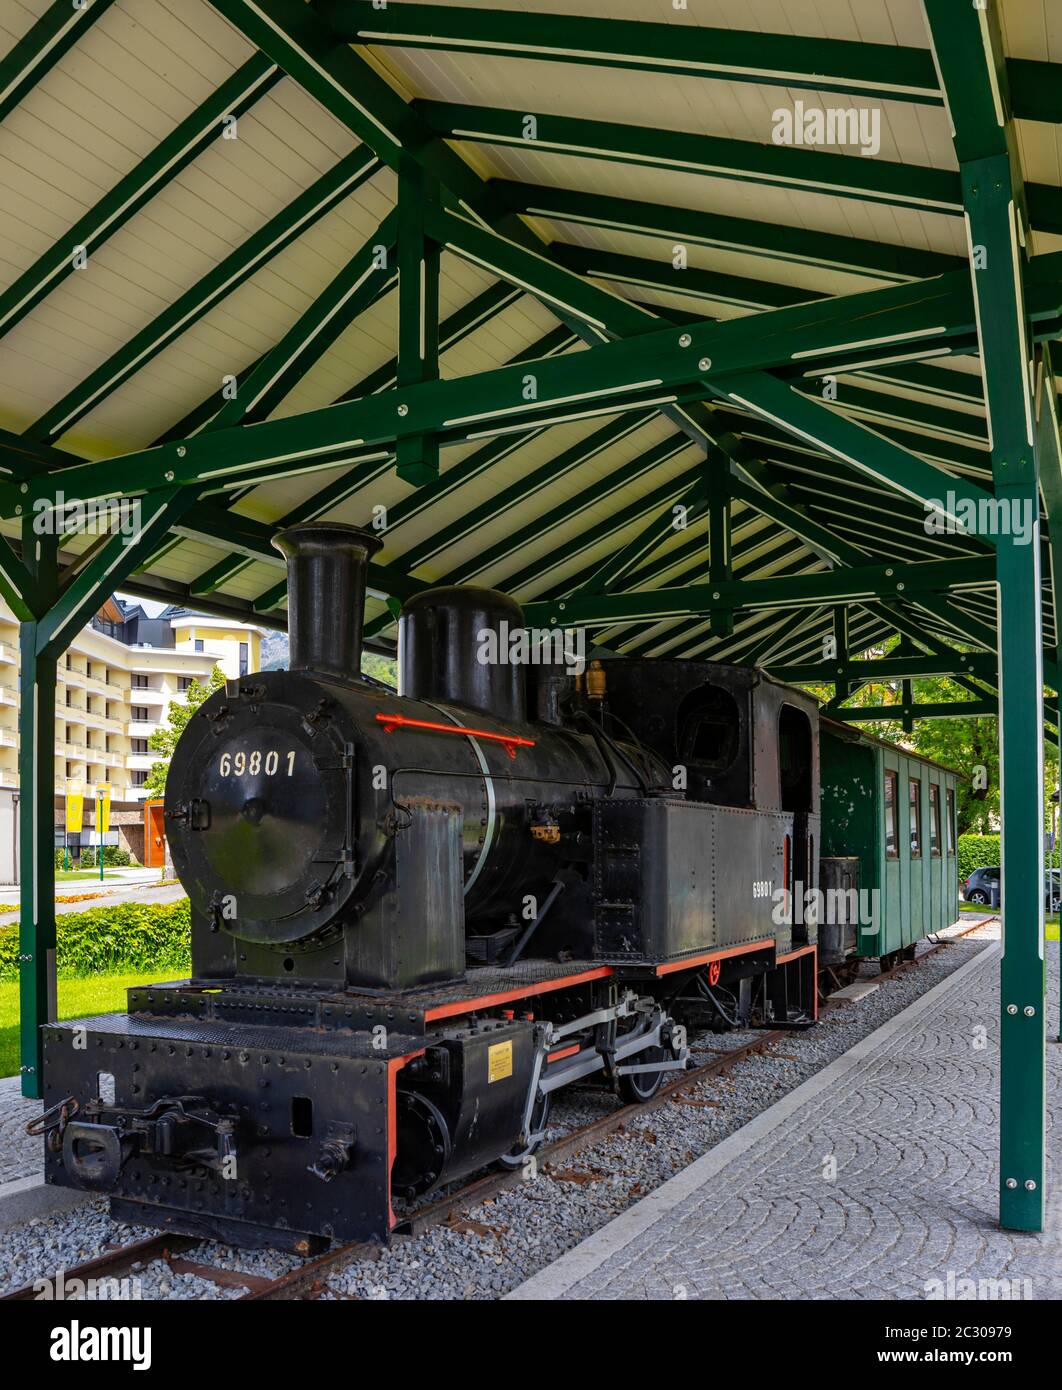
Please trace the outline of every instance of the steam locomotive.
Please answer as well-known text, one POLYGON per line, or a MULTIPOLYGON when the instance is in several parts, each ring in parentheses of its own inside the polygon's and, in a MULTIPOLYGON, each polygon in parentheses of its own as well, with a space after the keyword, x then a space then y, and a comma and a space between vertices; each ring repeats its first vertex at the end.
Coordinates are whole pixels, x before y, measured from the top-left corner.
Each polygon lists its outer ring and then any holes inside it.
POLYGON ((129 990, 128 1013, 45 1025, 45 1103, 62 1117, 46 1136, 47 1181, 105 1192, 118 1219, 236 1243, 314 1253, 332 1242, 386 1237, 402 1224, 401 1203, 493 1162, 522 1165, 544 1138, 553 1092, 576 1081, 603 1084, 629 1100, 645 1100, 688 1063, 688 1024, 807 1026, 816 1019, 816 916, 793 912, 793 887, 818 882, 819 730, 815 701, 751 669, 695 661, 612 658, 576 668, 556 648, 533 666, 482 658, 485 637, 521 629, 520 606, 493 590, 451 586, 418 593, 401 611, 398 694, 360 674, 366 572, 378 538, 353 527, 318 522, 279 535, 289 574, 290 669, 232 679, 191 717, 169 767, 165 812, 174 864, 192 905, 192 978, 129 990))

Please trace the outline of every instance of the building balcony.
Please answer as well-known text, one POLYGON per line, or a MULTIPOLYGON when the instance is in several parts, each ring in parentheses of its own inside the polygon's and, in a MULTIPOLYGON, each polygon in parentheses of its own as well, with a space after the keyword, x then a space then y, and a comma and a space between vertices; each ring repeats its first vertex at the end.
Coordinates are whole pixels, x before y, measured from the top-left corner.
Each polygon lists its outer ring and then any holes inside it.
POLYGON ((10 643, 4 642, 0 642, 0 664, 15 665, 19 664, 19 656, 18 649, 10 643))
POLYGON ((162 689, 150 687, 146 688, 136 688, 132 687, 123 691, 122 699, 125 703, 135 705, 161 705, 167 703, 172 696, 162 689))
POLYGON ((17 687, 13 686, 0 684, 0 706, 17 707, 18 703, 18 696, 17 687))

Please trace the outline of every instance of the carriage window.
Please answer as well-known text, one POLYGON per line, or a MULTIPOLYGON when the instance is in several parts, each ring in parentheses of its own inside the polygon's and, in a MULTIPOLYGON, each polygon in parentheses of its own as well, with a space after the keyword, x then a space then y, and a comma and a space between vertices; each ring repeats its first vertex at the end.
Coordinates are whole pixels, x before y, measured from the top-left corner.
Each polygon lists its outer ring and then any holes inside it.
POLYGON ((910 850, 912 858, 920 858, 922 854, 921 811, 921 802, 920 797, 921 783, 920 779, 909 779, 910 832, 910 850))
POLYGON ((778 737, 782 810, 791 812, 811 810, 812 797, 812 739, 810 723, 806 715, 792 706, 784 705, 780 711, 778 737))
POLYGON ((897 805, 898 797, 897 784, 898 780, 896 771, 885 771, 885 780, 884 796, 885 806, 885 853, 888 858, 898 858, 897 813, 897 805))
POLYGON ((740 720, 737 702, 729 692, 721 687, 706 685, 689 693, 680 706, 677 718, 678 734, 677 743, 681 760, 718 775, 725 773, 733 764, 738 754, 740 742, 740 720))
POLYGON ((941 857, 941 832, 939 790, 938 785, 930 783, 928 788, 930 817, 930 851, 932 856, 941 857))
POLYGON ((956 812, 955 789, 948 789, 946 794, 947 798, 946 832, 947 836, 947 854, 952 857, 956 851, 956 812))

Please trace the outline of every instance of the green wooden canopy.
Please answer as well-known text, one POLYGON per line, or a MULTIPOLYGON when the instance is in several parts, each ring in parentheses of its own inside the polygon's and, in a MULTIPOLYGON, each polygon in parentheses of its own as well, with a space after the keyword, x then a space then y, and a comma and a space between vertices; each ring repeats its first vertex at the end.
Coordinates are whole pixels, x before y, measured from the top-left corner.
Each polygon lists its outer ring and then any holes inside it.
MULTIPOLYGON (((367 637, 386 647, 402 600, 434 582, 476 582, 512 592, 536 626, 578 625, 620 652, 757 662, 784 679, 834 683, 833 714, 864 680, 952 674, 967 699, 917 714, 1003 712, 1008 909, 1039 920, 1041 729, 1057 738, 1059 635, 1052 579, 1062 563, 1062 457, 1055 347, 1062 325, 1062 12, 1045 0, 603 0, 575 16, 573 0, 427 4, 350 0, 6 0, 0 29, 0 590, 23 622, 23 788, 45 785, 48 665, 110 588, 283 626, 285 572, 270 539, 278 528, 318 517, 376 526, 385 544, 371 567, 367 637), (64 532, 58 506, 126 498, 139 505, 137 538, 64 532), (894 632, 906 640, 889 659, 861 663, 859 655, 894 632)), ((1040 1114, 1041 1132, 1006 1144, 1000 1193, 1010 1224, 1036 1225, 1042 1212, 1042 943, 1033 927, 1004 962, 1011 1105, 1040 1114), (1017 1065, 1038 1026, 1040 1069, 1017 1065)), ((48 899, 47 869, 24 844, 24 876, 48 899)), ((48 915, 34 908, 23 933, 48 947, 48 915)), ((44 1007, 36 966, 29 998, 44 1007)))

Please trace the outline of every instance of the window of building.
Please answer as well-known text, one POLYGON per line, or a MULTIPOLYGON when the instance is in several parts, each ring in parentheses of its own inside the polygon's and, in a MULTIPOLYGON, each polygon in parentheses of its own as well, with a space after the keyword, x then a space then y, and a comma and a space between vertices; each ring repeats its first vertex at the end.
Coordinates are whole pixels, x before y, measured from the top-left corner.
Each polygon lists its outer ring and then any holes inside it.
POLYGON ((952 857, 956 851, 956 810, 955 789, 948 789, 946 794, 947 800, 946 828, 947 840, 947 854, 952 857))
POLYGON ((897 813, 898 792, 897 787, 897 772, 886 770, 885 776, 885 853, 888 858, 898 858, 897 813))
POLYGON ((239 675, 243 676, 248 674, 249 657, 249 644, 242 641, 239 645, 239 675))
POLYGON ((930 851, 932 857, 940 857, 942 840, 939 792, 939 785, 930 782, 928 790, 930 815, 930 851))
POLYGON ((921 811, 921 779, 909 779, 910 836, 911 858, 920 858, 922 854, 921 811))
POLYGON ((134 673, 131 678, 132 689, 145 689, 149 688, 149 678, 146 674, 134 673))
POLYGON ((143 787, 146 783, 148 776, 148 771, 135 769, 130 772, 131 785, 135 787, 143 787))
POLYGON ((139 722, 148 722, 150 717, 149 712, 147 707, 133 705, 131 708, 131 715, 133 720, 139 722))
POLYGON ((177 679, 178 692, 187 692, 192 683, 193 677, 185 676, 179 676, 177 679))
POLYGON ((204 639, 194 639, 194 652, 200 653, 204 651, 204 639))
POLYGON ((149 751, 148 739, 136 737, 131 740, 131 752, 134 754, 147 754, 149 751))

